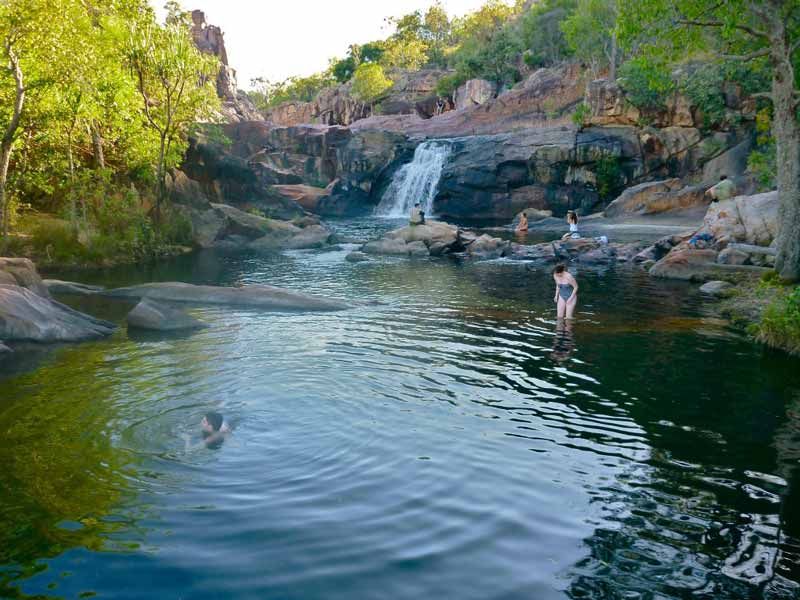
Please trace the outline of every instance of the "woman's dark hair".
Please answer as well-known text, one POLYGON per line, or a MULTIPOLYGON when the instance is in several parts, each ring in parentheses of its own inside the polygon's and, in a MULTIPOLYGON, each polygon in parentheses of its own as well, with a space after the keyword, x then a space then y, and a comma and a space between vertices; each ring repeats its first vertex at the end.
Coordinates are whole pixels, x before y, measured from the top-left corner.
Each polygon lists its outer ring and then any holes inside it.
POLYGON ((567 212, 567 218, 568 222, 574 222, 576 225, 578 222, 578 216, 576 212, 571 210, 567 212))
POLYGON ((553 269, 553 273, 556 274, 564 273, 566 270, 566 266, 563 264, 559 264, 553 269))
POLYGON ((209 412, 204 416, 208 422, 215 431, 219 431, 222 426, 223 422, 223 415, 217 412, 209 412))

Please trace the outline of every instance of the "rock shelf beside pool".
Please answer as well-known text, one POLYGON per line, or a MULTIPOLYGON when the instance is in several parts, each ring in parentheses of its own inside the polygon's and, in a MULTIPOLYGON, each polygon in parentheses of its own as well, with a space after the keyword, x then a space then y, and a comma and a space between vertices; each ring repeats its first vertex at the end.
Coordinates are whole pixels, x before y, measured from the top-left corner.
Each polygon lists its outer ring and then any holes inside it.
POLYGON ((104 296, 120 298, 146 299, 168 302, 207 305, 226 305, 288 311, 336 311, 350 308, 349 304, 341 301, 305 294, 267 285, 252 285, 241 287, 223 287, 173 282, 160 282, 115 289, 102 292, 104 296))

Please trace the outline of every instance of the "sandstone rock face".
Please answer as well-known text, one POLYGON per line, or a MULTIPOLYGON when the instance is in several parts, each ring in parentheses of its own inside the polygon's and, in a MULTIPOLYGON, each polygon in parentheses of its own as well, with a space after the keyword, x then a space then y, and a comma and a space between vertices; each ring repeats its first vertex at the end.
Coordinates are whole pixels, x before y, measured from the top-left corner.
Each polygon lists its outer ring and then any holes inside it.
POLYGON ((711 234, 718 244, 722 246, 732 243, 742 243, 760 246, 770 246, 777 237, 779 200, 775 191, 751 196, 738 196, 724 201, 711 204, 705 218, 701 231, 711 234))
POLYGON ((451 71, 432 69, 422 69, 418 71, 412 71, 393 69, 386 74, 393 80, 394 84, 389 91, 387 97, 379 103, 379 112, 384 115, 403 114, 417 115, 423 119, 427 119, 452 109, 453 105, 448 98, 442 98, 437 95, 436 88, 438 81, 443 77, 451 73, 451 71))
MULTIPOLYGON (((633 156, 632 146, 628 150, 626 140, 609 131, 605 136, 586 137, 573 128, 557 127, 493 136, 474 136, 453 140, 451 154, 444 167, 434 205, 434 212, 444 218, 510 220, 523 209, 549 210, 560 216, 570 209, 580 209, 585 213, 591 212, 599 201, 599 195, 589 181, 580 180, 573 167, 584 164, 589 172, 599 157, 610 154, 633 156)), ((630 164, 627 168, 636 169, 635 164, 630 164)))
POLYGON ((483 105, 493 98, 497 91, 496 85, 492 82, 481 79, 473 79, 468 81, 458 88, 454 94, 455 106, 456 110, 462 110, 483 105))
POLYGON ((161 331, 174 331, 205 328, 207 325, 184 312, 148 298, 143 298, 127 316, 128 328, 161 331))
POLYGON ((265 116, 267 121, 274 126, 286 127, 313 124, 347 126, 360 119, 366 118, 371 115, 372 109, 370 105, 356 100, 351 94, 352 84, 348 82, 332 88, 324 89, 312 102, 290 102, 276 107, 268 111, 265 116))
POLYGON ((594 125, 605 125, 616 124, 635 125, 641 118, 640 112, 626 101, 623 91, 615 82, 611 82, 605 79, 590 81, 586 90, 586 102, 591 115, 590 123, 594 125))
POLYGON ((16 285, 30 290, 34 293, 45 298, 49 298, 50 294, 46 286, 39 275, 34 263, 28 259, 24 258, 4 258, 0 257, 0 285, 16 285))
POLYGON ((633 186, 627 189, 604 210, 605 217, 617 217, 629 215, 645 215, 676 211, 706 206, 711 202, 704 196, 705 186, 685 186, 680 179, 674 178, 668 180, 649 182, 633 186))
POLYGON ((482 104, 447 112, 433 118, 424 118, 418 115, 377 115, 357 121, 350 127, 355 130, 375 130, 390 131, 415 137, 436 138, 450 138, 471 135, 490 135, 540 127, 555 122, 570 124, 569 115, 573 108, 583 100, 585 85, 585 74, 578 64, 561 67, 538 70, 512 89, 482 104))
POLYGON ((245 120, 259 120, 263 118, 246 95, 238 90, 235 70, 230 67, 224 41, 224 36, 220 28, 206 23, 205 14, 198 9, 191 12, 192 23, 191 34, 195 44, 200 51, 217 57, 220 62, 220 69, 217 76, 217 94, 223 101, 223 114, 229 121, 234 122, 245 120))
POLYGON ((0 338, 7 341, 60 342, 70 342, 102 338, 111 334, 116 327, 112 324, 76 311, 49 298, 42 296, 27 288, 14 285, 0 285, 0 338))
MULTIPOLYGON (((645 111, 636 108, 627 100, 624 89, 624 80, 612 81, 605 79, 592 81, 587 85, 585 102, 590 112, 590 124, 595 125, 635 125, 645 120, 653 127, 703 128, 705 123, 703 114, 687 97, 679 93, 675 93, 666 100, 664 107, 645 111)), ((721 125, 722 130, 734 129, 741 117, 751 121, 754 117, 754 112, 749 104, 742 101, 740 88, 736 93, 731 87, 731 94, 726 94, 726 108, 729 114, 721 125)))
POLYGON ((105 291, 104 296, 126 298, 146 298, 158 301, 194 304, 199 305, 220 305, 245 306, 273 310, 296 311, 334 311, 349 308, 348 304, 338 301, 304 294, 276 287, 263 285, 254 285, 237 288, 197 285, 175 282, 165 282, 161 283, 153 283, 105 291))

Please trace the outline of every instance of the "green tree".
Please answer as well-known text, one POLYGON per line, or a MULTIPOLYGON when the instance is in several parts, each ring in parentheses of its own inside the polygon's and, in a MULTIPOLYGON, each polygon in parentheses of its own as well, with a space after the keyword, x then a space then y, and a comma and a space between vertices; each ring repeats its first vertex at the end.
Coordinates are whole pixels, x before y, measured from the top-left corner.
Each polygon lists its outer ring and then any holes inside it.
POLYGON ((364 103, 371 103, 377 100, 387 91, 392 87, 393 83, 391 79, 386 76, 381 65, 366 63, 358 67, 353 78, 352 93, 355 98, 364 103))
POLYGON ((616 79, 616 70, 619 63, 616 25, 618 13, 617 0, 579 0, 576 9, 561 24, 561 28, 564 33, 565 38, 576 58, 591 66, 592 70, 596 73, 603 68, 608 67, 609 71, 608 78, 612 81, 616 79))
POLYGON ((560 25, 567 19, 576 8, 576 0, 544 0, 535 4, 522 15, 520 26, 522 41, 526 49, 525 60, 531 66, 548 66, 556 64, 570 57, 571 50, 560 25))
POLYGON ((181 24, 168 24, 161 28, 150 19, 131 23, 127 45, 127 59, 142 101, 142 111, 149 127, 157 133, 159 140, 156 163, 158 192, 155 211, 156 221, 160 219, 161 207, 166 197, 166 176, 168 168, 179 162, 185 147, 188 125, 211 117, 219 102, 214 87, 214 81, 219 68, 218 62, 214 57, 202 54, 193 44, 188 30, 181 24))
POLYGON ((777 244, 776 270, 782 278, 792 281, 800 280, 800 127, 797 116, 800 93, 797 86, 798 50, 800 46, 800 4, 794 0, 730 0, 724 3, 713 0, 620 0, 621 7, 620 24, 621 33, 627 44, 641 43, 645 52, 678 57, 688 51, 714 52, 731 60, 749 61, 766 60, 771 72, 771 90, 757 94, 773 103, 773 131, 776 144, 777 180, 780 200, 779 229, 777 244))
POLYGON ((447 14, 440 1, 437 0, 427 11, 424 16, 423 27, 420 34, 428 45, 428 57, 431 64, 440 67, 446 66, 447 55, 447 49, 452 40, 452 25, 450 19, 447 14))

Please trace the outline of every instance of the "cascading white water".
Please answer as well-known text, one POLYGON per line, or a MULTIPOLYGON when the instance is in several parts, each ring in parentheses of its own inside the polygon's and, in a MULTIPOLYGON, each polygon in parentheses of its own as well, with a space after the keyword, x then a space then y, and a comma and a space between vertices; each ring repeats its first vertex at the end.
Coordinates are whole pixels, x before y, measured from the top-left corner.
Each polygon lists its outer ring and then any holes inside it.
POLYGON ((403 218, 408 217, 415 203, 419 202, 427 215, 432 215, 433 201, 437 192, 438 185, 445 162, 450 152, 450 146, 447 142, 435 141, 422 142, 416 149, 412 162, 401 167, 395 175, 375 211, 376 216, 391 218, 403 218))

